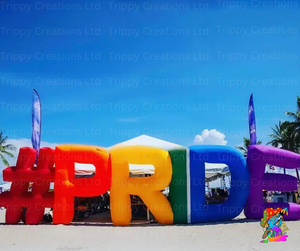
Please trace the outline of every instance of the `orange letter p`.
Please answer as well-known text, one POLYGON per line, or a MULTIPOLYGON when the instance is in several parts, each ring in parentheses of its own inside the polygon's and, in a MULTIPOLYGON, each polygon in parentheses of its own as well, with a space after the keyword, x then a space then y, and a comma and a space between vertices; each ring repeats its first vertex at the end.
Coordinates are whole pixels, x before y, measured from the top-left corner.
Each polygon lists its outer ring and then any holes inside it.
POLYGON ((100 195, 106 192, 110 188, 111 182, 111 170, 108 164, 108 159, 109 155, 104 148, 91 146, 79 145, 61 145, 56 147, 55 152, 55 170, 56 168, 54 189, 55 194, 53 214, 53 224, 69 224, 72 220, 74 216, 74 196, 83 197, 92 197, 100 195), (95 175, 91 178, 83 178, 75 179, 75 170, 74 166, 75 162, 78 163, 93 164, 95 167, 95 175))

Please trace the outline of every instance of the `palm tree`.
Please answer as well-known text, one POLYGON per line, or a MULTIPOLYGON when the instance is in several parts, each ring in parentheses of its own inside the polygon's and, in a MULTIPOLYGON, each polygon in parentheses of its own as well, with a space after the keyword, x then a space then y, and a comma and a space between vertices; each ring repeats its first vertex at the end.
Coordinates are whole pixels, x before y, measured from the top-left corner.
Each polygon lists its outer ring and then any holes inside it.
POLYGON ((8 137, 7 136, 3 136, 3 132, 0 132, 0 158, 3 163, 6 167, 10 165, 9 164, 4 155, 6 155, 10 157, 14 157, 14 155, 9 151, 15 151, 16 149, 16 147, 11 144, 5 144, 7 140, 8 137))
POLYGON ((285 112, 285 114, 289 116, 293 121, 290 123, 293 124, 299 131, 300 127, 300 98, 298 95, 297 98, 297 111, 295 112, 285 112))
POLYGON ((272 140, 266 144, 270 144, 275 147, 279 147, 279 148, 295 152, 298 152, 299 147, 296 141, 298 140, 297 137, 298 137, 295 133, 295 127, 292 123, 288 121, 284 121, 284 122, 279 121, 278 125, 275 125, 275 128, 272 128, 273 133, 270 135, 271 139, 272 140))
POLYGON ((300 151, 299 147, 300 145, 300 98, 298 95, 297 98, 297 108, 296 112, 286 112, 285 114, 291 118, 292 120, 290 123, 290 130, 294 132, 293 133, 295 145, 294 150, 295 148, 295 152, 299 153, 300 151))
MULTIPOLYGON (((236 150, 237 149, 243 153, 241 154, 245 155, 243 156, 246 157, 248 152, 248 148, 251 144, 250 140, 249 138, 245 138, 244 136, 243 141, 243 146, 236 146, 236 150)), ((257 141, 257 145, 261 145, 262 143, 261 141, 257 141)))

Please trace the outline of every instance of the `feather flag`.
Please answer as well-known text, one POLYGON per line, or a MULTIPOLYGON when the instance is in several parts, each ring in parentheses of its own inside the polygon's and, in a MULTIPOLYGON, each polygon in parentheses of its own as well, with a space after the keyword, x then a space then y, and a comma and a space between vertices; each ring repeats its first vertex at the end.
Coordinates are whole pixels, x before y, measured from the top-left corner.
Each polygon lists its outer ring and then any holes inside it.
POLYGON ((256 145, 256 129, 255 116, 253 100, 253 94, 251 94, 249 102, 248 116, 249 120, 249 126, 250 140, 250 144, 252 145, 256 145))
POLYGON ((31 140, 33 148, 37 151, 37 156, 36 161, 37 161, 39 149, 40 149, 41 131, 41 105, 39 96, 36 90, 34 88, 33 90, 32 110, 32 136, 31 140))

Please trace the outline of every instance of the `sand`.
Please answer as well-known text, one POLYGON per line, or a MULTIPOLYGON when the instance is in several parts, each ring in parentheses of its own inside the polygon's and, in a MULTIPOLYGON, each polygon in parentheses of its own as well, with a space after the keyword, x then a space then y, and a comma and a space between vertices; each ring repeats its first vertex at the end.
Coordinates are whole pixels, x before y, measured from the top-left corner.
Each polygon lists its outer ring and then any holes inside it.
MULTIPOLYGON (((68 226, 58 225, 38 225, 34 226, 18 225, 0 225, 0 251, 28 250, 33 251, 44 250, 59 250, 63 251, 80 250, 100 250, 107 251, 114 250, 119 251, 123 250, 127 251, 135 249, 142 251, 147 250, 153 250, 157 251, 166 250, 190 250, 194 251, 199 250, 219 250, 223 251, 258 250, 299 250, 300 230, 300 221, 286 222, 286 224, 289 228, 287 242, 260 243, 263 232, 258 221, 247 221, 242 214, 233 221, 219 223, 178 226, 146 225, 134 225, 127 227, 115 227, 110 224, 92 225, 72 225, 68 226)), ((0 221, 4 222, 4 210, 0 210, 0 221)))

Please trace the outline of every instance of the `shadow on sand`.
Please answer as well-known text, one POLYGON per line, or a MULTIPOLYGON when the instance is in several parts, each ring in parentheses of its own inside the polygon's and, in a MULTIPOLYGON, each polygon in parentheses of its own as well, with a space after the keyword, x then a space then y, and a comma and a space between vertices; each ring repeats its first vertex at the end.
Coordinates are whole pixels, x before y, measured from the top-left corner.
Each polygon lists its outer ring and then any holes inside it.
MULTIPOLYGON (((100 222, 83 222, 85 221, 79 222, 71 222, 70 225, 64 225, 67 227, 72 227, 76 226, 77 227, 83 226, 104 227, 164 227, 168 226, 179 227, 200 226, 198 227, 214 225, 227 224, 248 223, 255 222, 259 222, 258 220, 238 219, 234 219, 232 220, 217 222, 212 222, 193 224, 180 224, 168 225, 164 225, 157 223, 151 223, 144 221, 132 221, 130 225, 128 226, 115 226, 110 222, 104 222, 106 223, 100 222)), ((0 225, 9 225, 22 226, 26 225, 24 223, 14 224, 10 224, 0 223, 0 225)), ((31 225, 34 226, 41 225, 45 225, 50 226, 48 225, 53 225, 52 223, 48 224, 44 223, 41 223, 36 225, 31 225)))

